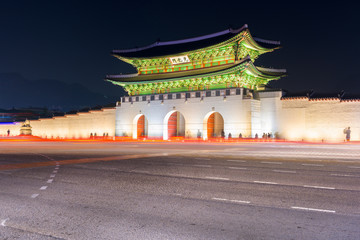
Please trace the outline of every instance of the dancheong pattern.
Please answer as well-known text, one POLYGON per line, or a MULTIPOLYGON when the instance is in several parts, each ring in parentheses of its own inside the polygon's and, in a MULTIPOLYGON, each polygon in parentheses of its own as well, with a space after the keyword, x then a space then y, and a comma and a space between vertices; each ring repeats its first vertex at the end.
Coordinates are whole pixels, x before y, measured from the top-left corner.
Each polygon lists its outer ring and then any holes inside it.
POLYGON ((144 95, 158 93, 165 93, 229 88, 234 87, 241 87, 253 89, 258 89, 272 80, 276 80, 285 75, 285 70, 279 70, 256 67, 253 63, 261 54, 272 51, 280 47, 278 42, 253 38, 246 25, 244 27, 235 30, 231 29, 221 32, 197 38, 182 40, 171 42, 158 42, 152 45, 146 47, 126 50, 114 50, 113 55, 119 59, 132 65, 137 69, 137 74, 107 75, 106 80, 121 86, 127 91, 129 95, 144 95))

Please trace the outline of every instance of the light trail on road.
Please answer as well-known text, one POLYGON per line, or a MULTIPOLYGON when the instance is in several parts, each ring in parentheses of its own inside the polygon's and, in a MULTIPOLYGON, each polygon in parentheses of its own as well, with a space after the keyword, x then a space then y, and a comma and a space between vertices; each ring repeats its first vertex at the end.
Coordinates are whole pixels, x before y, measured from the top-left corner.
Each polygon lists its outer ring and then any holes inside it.
POLYGON ((360 234, 359 226, 360 222, 360 173, 358 167, 360 160, 354 159, 355 153, 348 153, 352 161, 345 161, 341 152, 349 146, 334 146, 328 149, 336 153, 331 159, 328 153, 321 159, 324 148, 315 146, 294 146, 302 151, 303 158, 287 158, 297 153, 290 147, 279 144, 252 144, 245 147, 233 144, 183 144, 179 143, 163 144, 135 144, 129 148, 128 144, 106 143, 80 143, 74 144, 57 142, 56 144, 27 142, 26 144, 14 143, 10 149, 5 145, 0 145, 0 179, 2 183, 0 203, 0 222, 2 227, 0 238, 14 234, 26 238, 27 234, 32 234, 37 239, 56 237, 66 239, 106 239, 115 236, 126 239, 130 235, 142 240, 146 236, 160 233, 171 238, 182 236, 199 239, 198 236, 208 239, 236 239, 247 229, 256 232, 263 231, 270 234, 265 239, 287 239, 294 238, 294 231, 302 231, 297 236, 306 239, 325 239, 324 237, 335 236, 339 239, 356 239, 360 234), (36 155, 43 157, 50 161, 40 162, 36 155), (315 152, 314 157, 305 154, 310 152, 315 152), (277 148, 282 148, 276 155, 277 148), (268 156, 260 156, 266 152, 268 156))

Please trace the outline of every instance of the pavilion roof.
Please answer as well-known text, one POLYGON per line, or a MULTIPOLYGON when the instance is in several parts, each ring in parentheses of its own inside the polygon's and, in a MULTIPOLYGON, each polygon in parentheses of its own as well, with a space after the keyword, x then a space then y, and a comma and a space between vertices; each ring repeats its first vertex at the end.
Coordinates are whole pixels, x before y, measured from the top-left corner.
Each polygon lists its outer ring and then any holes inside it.
POLYGON ((162 82, 186 79, 201 77, 208 75, 215 75, 233 71, 238 67, 244 64, 248 64, 248 69, 258 76, 272 79, 278 78, 285 75, 286 71, 284 70, 271 69, 256 67, 253 64, 250 57, 246 57, 246 58, 242 60, 235 63, 221 65, 219 66, 210 67, 191 70, 182 71, 165 73, 151 74, 144 74, 110 75, 107 75, 105 80, 116 83, 119 85, 136 84, 148 83, 155 82, 162 82))
MULTIPOLYGON (((224 42, 234 37, 240 33, 244 31, 248 31, 248 26, 245 24, 243 27, 236 29, 229 28, 229 29, 219 32, 203 36, 180 40, 163 42, 159 41, 147 46, 138 48, 119 50, 113 50, 112 53, 113 55, 122 57, 127 58, 147 58, 163 56, 172 55, 190 51, 204 48, 224 42)), ((262 47, 267 49, 271 49, 279 47, 280 42, 276 41, 265 40, 258 38, 254 38, 255 42, 262 47)))

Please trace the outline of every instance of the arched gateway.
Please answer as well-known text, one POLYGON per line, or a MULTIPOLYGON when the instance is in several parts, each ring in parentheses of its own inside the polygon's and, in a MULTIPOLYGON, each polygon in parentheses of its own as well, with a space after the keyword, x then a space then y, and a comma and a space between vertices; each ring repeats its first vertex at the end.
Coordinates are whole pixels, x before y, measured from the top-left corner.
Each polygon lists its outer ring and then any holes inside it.
POLYGON ((144 114, 139 114, 134 118, 133 125, 133 139, 139 139, 137 138, 147 137, 148 133, 148 122, 144 114))
POLYGON ((183 115, 179 112, 174 110, 170 112, 165 116, 164 120, 163 139, 165 140, 169 139, 173 137, 184 137, 185 135, 185 119, 183 115))
POLYGON ((224 120, 221 114, 217 112, 211 112, 207 114, 204 119, 204 130, 203 128, 204 134, 204 139, 209 139, 217 137, 221 137, 221 134, 224 130, 224 120))

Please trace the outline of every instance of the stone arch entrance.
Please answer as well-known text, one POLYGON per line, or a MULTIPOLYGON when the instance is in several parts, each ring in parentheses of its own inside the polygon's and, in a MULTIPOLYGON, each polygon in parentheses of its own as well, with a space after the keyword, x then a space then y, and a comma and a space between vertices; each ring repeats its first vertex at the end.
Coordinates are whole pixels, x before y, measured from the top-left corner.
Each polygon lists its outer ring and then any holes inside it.
POLYGON ((185 135, 185 120, 184 116, 178 111, 175 110, 171 111, 165 116, 164 120, 163 139, 167 140, 173 137, 184 137, 185 135))
POLYGON ((133 125, 133 139, 143 138, 148 136, 148 123, 147 119, 144 114, 139 114, 134 118, 133 125))
POLYGON ((221 137, 221 134, 224 130, 224 120, 222 116, 219 112, 212 111, 205 116, 204 121, 204 128, 203 130, 204 134, 203 138, 205 139, 209 139, 219 137, 221 137))

